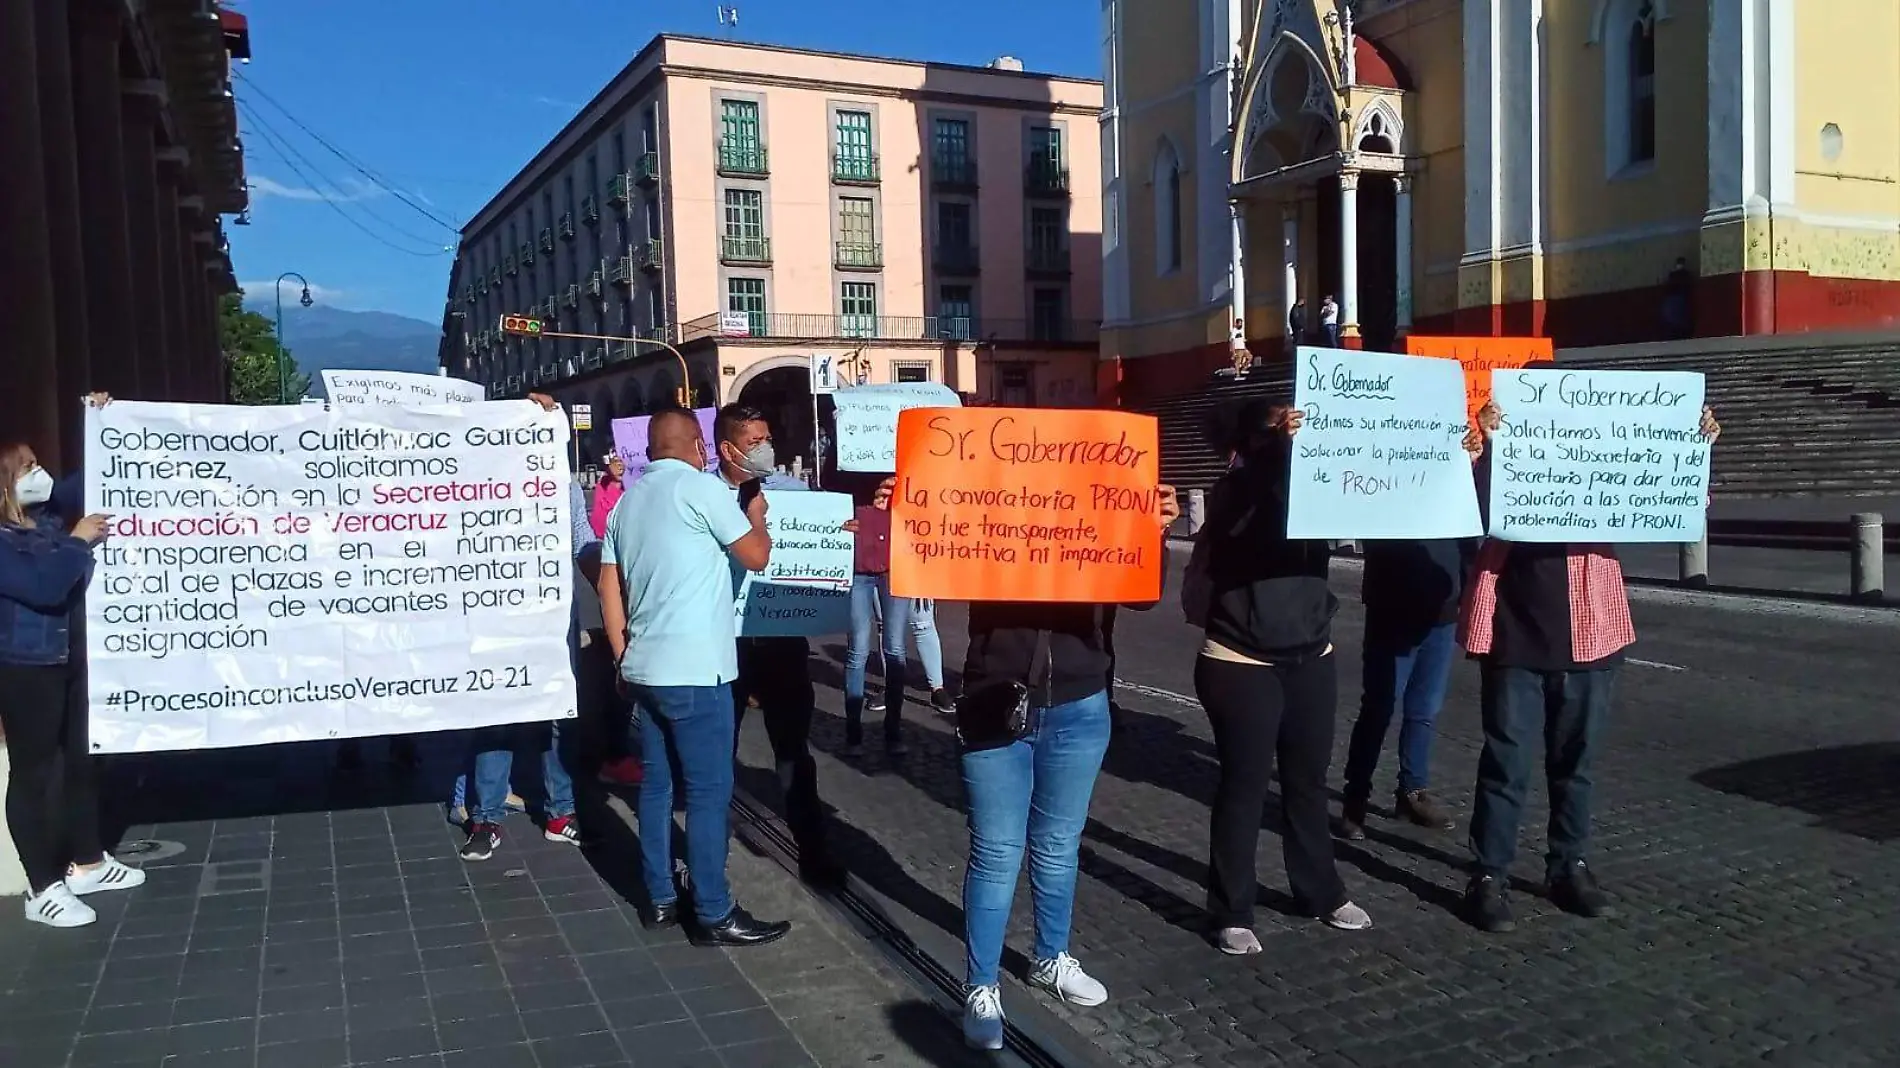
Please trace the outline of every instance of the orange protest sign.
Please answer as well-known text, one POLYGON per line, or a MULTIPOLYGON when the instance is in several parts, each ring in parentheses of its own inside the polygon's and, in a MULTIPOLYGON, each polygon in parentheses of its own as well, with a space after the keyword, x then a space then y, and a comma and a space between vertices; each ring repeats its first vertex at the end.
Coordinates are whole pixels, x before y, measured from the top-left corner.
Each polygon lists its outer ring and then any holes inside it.
POLYGON ((897 489, 892 501, 891 588, 897 596, 972 601, 1123 603, 1158 600, 1164 560, 1158 517, 1158 424, 1154 417, 1114 411, 993 408, 911 409, 899 414, 897 436, 897 489))
POLYGON ((1408 336, 1405 340, 1405 354, 1457 360, 1464 369, 1469 421, 1475 426, 1477 412, 1490 400, 1492 371, 1498 369, 1518 369, 1535 362, 1550 362, 1554 360, 1552 339, 1536 337, 1448 337, 1408 336))

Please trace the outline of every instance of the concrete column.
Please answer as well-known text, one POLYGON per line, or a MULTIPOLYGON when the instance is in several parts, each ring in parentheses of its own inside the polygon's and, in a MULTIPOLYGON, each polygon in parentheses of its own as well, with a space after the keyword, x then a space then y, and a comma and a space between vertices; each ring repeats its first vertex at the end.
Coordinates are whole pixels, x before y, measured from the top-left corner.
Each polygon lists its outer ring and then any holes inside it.
POLYGON ((47 213, 45 223, 48 237, 57 351, 55 366, 56 412, 60 421, 59 452, 46 461, 55 470, 76 469, 83 454, 83 427, 77 398, 90 389, 88 326, 81 200, 78 179, 70 29, 66 0, 42 0, 34 7, 47 213))
MULTIPOLYGON (((1293 309, 1300 299, 1298 269, 1298 258, 1300 233, 1299 218, 1299 205, 1296 200, 1282 204, 1282 304, 1281 331, 1288 331, 1293 309)), ((1293 338, 1290 343, 1295 346, 1304 342, 1304 338, 1293 338)))
POLYGON ((1413 259, 1413 209, 1410 175, 1401 174, 1395 177, 1396 284, 1395 289, 1395 311, 1396 335, 1401 338, 1409 334, 1412 325, 1414 268, 1413 259))
POLYGON ((141 342, 132 317, 133 288, 125 182, 125 159, 120 74, 121 17, 114 5, 92 0, 73 0, 71 7, 71 68, 76 129, 77 175, 83 211, 81 238, 83 244, 90 352, 90 385, 114 395, 133 398, 141 342))
POLYGON ((36 158, 44 142, 37 61, 36 5, 0 2, 0 144, 10 146, 11 158, 0 170, 0 276, 0 291, 6 294, 7 329, 4 344, 8 383, 0 392, 0 435, 24 440, 46 456, 59 456, 56 357, 58 342, 47 218, 46 171, 36 158))
POLYGON ((1247 309, 1245 271, 1245 221, 1242 202, 1236 200, 1229 200, 1231 312, 1229 317, 1245 325, 1247 309))
POLYGON ((126 86, 123 133, 125 168, 124 194, 127 207, 132 288, 128 311, 132 330, 139 336, 140 362, 128 396, 132 399, 160 400, 169 398, 163 263, 161 249, 156 127, 163 100, 164 86, 153 81, 126 86))
POLYGON ((1339 175, 1340 199, 1340 260, 1341 278, 1339 306, 1340 331, 1342 340, 1359 338, 1358 301, 1358 228, 1357 195, 1359 176, 1357 172, 1349 171, 1339 175))

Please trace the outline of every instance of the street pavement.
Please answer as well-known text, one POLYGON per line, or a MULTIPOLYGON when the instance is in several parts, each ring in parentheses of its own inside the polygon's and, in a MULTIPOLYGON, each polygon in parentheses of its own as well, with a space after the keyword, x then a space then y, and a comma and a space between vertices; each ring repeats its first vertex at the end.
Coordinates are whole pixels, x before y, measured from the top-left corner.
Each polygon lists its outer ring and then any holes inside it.
MULTIPOLYGON (((1900 612, 1639 589, 1632 596, 1639 640, 1625 669, 1597 771, 1595 869, 1623 906, 1619 918, 1588 922, 1557 912, 1534 891, 1542 872, 1543 786, 1534 790, 1517 870, 1518 932, 1483 936, 1453 917, 1468 855, 1462 835, 1480 742, 1475 669, 1458 665, 1440 726, 1434 787, 1461 819, 1460 831, 1440 834, 1377 818, 1366 842, 1337 847, 1344 878, 1377 927, 1346 934, 1289 914, 1274 811, 1264 820, 1260 856, 1262 956, 1227 959, 1206 944, 1200 909, 1214 759, 1205 717, 1190 694, 1197 641, 1171 598, 1149 613, 1123 612, 1117 635, 1123 723, 1100 779, 1083 845, 1073 952, 1112 992, 1097 1010, 1056 1005, 1011 980, 1005 1005, 1062 1020, 1104 1061, 1129 1065, 1815 1065, 1900 1065, 1900 725, 1892 695, 1900 691, 1900 612)), ((839 648, 830 643, 812 663, 821 691, 817 737, 824 795, 836 811, 836 838, 854 872, 960 975, 955 942, 966 836, 954 744, 947 722, 915 704, 907 711, 910 757, 840 760, 839 648)), ((1341 697, 1334 784, 1359 690, 1358 568, 1336 566, 1341 697)), ((963 612, 944 603, 938 619, 953 680, 966 643, 963 612)), ((1019 892, 1006 965, 1020 974, 1029 930, 1027 885, 1019 892)), ((752 786, 770 795, 763 739, 748 731, 752 786)), ((1379 776, 1383 785, 1397 773, 1392 738, 1379 776)))

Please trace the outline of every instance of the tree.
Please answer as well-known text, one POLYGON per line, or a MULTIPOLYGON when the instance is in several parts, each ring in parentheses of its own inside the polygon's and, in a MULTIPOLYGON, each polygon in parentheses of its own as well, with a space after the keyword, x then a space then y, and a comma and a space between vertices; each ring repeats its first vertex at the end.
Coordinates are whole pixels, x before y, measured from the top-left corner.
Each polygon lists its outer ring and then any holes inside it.
POLYGON ((281 346, 272 321, 266 316, 243 308, 241 294, 227 294, 221 298, 219 313, 220 342, 226 363, 232 403, 249 405, 264 405, 298 401, 308 393, 310 377, 299 372, 289 350, 281 346), (280 397, 280 355, 283 362, 284 386, 280 397))

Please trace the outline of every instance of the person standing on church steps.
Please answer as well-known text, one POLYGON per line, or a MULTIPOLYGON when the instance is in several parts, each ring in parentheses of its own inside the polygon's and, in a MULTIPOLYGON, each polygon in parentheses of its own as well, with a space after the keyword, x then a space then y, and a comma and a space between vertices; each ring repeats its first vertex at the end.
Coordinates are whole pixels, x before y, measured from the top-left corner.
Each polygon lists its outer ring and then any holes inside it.
POLYGON ((650 930, 680 923, 680 892, 674 881, 672 843, 675 772, 685 799, 687 864, 692 883, 693 941, 703 945, 738 947, 769 943, 789 932, 790 922, 760 922, 734 901, 727 882, 730 807, 734 783, 734 710, 730 686, 738 677, 734 594, 729 559, 754 572, 766 568, 771 555, 764 494, 755 495, 743 511, 732 493, 704 472, 706 447, 695 415, 675 408, 655 415, 649 425, 649 468, 615 508, 603 546, 599 591, 604 628, 621 677, 630 688, 639 710, 644 776, 638 800, 638 831, 649 903, 641 919, 650 930))
POLYGON ((1324 297, 1320 310, 1321 328, 1325 343, 1328 347, 1337 348, 1340 342, 1339 308, 1332 295, 1328 294, 1324 297))

